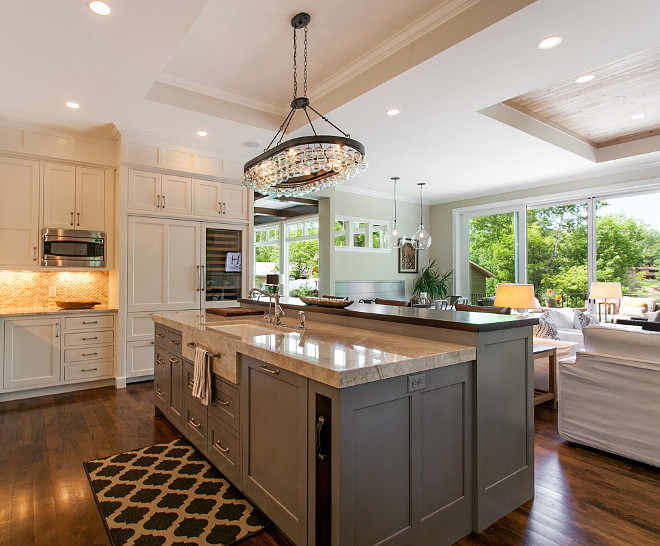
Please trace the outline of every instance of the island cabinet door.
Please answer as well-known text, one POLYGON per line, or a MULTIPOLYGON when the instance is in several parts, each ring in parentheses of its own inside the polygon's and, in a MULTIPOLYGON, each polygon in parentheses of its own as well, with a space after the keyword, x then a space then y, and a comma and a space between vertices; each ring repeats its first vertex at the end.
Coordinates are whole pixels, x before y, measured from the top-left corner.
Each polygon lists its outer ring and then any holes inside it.
POLYGON ((333 494, 339 500, 339 519, 333 519, 332 532, 340 535, 339 544, 451 544, 470 533, 472 524, 471 463, 471 404, 470 363, 464 363, 406 376, 382 380, 341 390, 340 442, 332 458, 340 464, 339 484, 332 484, 333 494))
POLYGON ((298 546, 307 544, 307 379, 249 357, 242 356, 241 427, 241 443, 243 484, 244 492, 298 546))

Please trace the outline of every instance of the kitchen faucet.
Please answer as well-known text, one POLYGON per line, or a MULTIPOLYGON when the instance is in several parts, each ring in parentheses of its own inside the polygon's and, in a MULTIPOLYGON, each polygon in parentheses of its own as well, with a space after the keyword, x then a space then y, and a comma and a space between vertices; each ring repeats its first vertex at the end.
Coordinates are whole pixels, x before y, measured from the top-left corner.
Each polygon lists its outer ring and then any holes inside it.
POLYGON ((277 326, 282 326, 281 319, 282 316, 285 316, 285 312, 281 307, 279 303, 279 288, 277 285, 273 285, 273 295, 256 288, 252 288, 250 291, 250 299, 254 291, 265 296, 269 297, 269 305, 268 322, 277 326), (273 302, 274 297, 274 315, 275 321, 273 322, 271 311, 271 305, 273 302))

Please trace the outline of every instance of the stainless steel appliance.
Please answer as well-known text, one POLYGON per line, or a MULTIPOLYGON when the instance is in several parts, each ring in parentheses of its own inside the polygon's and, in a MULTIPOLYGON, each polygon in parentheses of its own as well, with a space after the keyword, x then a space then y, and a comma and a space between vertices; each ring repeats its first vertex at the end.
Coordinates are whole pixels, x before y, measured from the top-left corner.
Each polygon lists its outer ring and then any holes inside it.
POLYGON ((79 230, 68 230, 43 228, 42 233, 42 266, 95 268, 106 267, 105 254, 106 234, 102 232, 95 232, 79 230))

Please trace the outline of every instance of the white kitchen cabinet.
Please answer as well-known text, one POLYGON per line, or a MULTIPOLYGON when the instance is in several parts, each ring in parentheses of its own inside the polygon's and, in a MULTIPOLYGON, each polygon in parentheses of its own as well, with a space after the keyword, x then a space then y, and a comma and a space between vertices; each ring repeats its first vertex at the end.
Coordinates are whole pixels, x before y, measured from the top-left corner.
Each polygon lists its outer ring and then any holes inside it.
POLYGON ((150 341, 134 341, 125 343, 127 347, 126 362, 126 377, 129 378, 153 375, 154 371, 154 339, 150 341))
POLYGON ((195 179, 193 182, 194 194, 194 211, 196 216, 220 219, 248 221, 248 197, 247 188, 238 184, 232 184, 220 182, 195 179))
POLYGON ((43 224, 45 228, 54 229, 74 229, 105 232, 105 172, 100 169, 52 163, 44 163, 43 203, 43 224))
POLYGON ((0 157, 0 266, 38 266, 39 230, 39 162, 8 157, 0 157))
POLYGON ((156 218, 130 217, 128 221, 128 312, 200 308, 200 222, 165 220, 156 218))
POLYGON ((192 202, 192 178, 130 169, 129 172, 127 209, 132 211, 155 212, 168 215, 185 216, 191 216, 193 211, 192 202))
POLYGON ((32 318, 30 319, 6 320, 4 328, 4 389, 36 387, 58 384, 60 380, 61 348, 61 318, 32 318))

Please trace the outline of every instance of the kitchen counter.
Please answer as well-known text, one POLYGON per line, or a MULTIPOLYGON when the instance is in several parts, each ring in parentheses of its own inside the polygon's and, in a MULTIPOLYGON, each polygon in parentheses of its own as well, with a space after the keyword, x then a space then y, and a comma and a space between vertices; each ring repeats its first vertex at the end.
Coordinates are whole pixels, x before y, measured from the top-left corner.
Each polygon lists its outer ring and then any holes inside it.
POLYGON ((71 310, 61 309, 57 307, 37 307, 15 308, 0 308, 0 318, 7 318, 19 316, 34 315, 74 314, 89 314, 98 313, 117 312, 117 307, 105 305, 98 305, 91 309, 79 309, 71 310))
MULTIPOLYGON (((227 318, 199 312, 184 311, 180 312, 164 312, 152 315, 154 321, 182 332, 183 357, 194 360, 194 349, 189 344, 197 344, 222 355, 213 359, 213 372, 237 384, 240 376, 236 354, 243 354, 333 387, 342 388, 437 368, 476 359, 476 351, 474 347, 453 343, 427 340, 399 335, 335 325, 308 322, 306 331, 268 325, 261 316, 227 318), (264 332, 243 337, 214 330, 215 326, 257 324, 264 332)), ((284 319, 293 325, 294 318, 284 319)))

